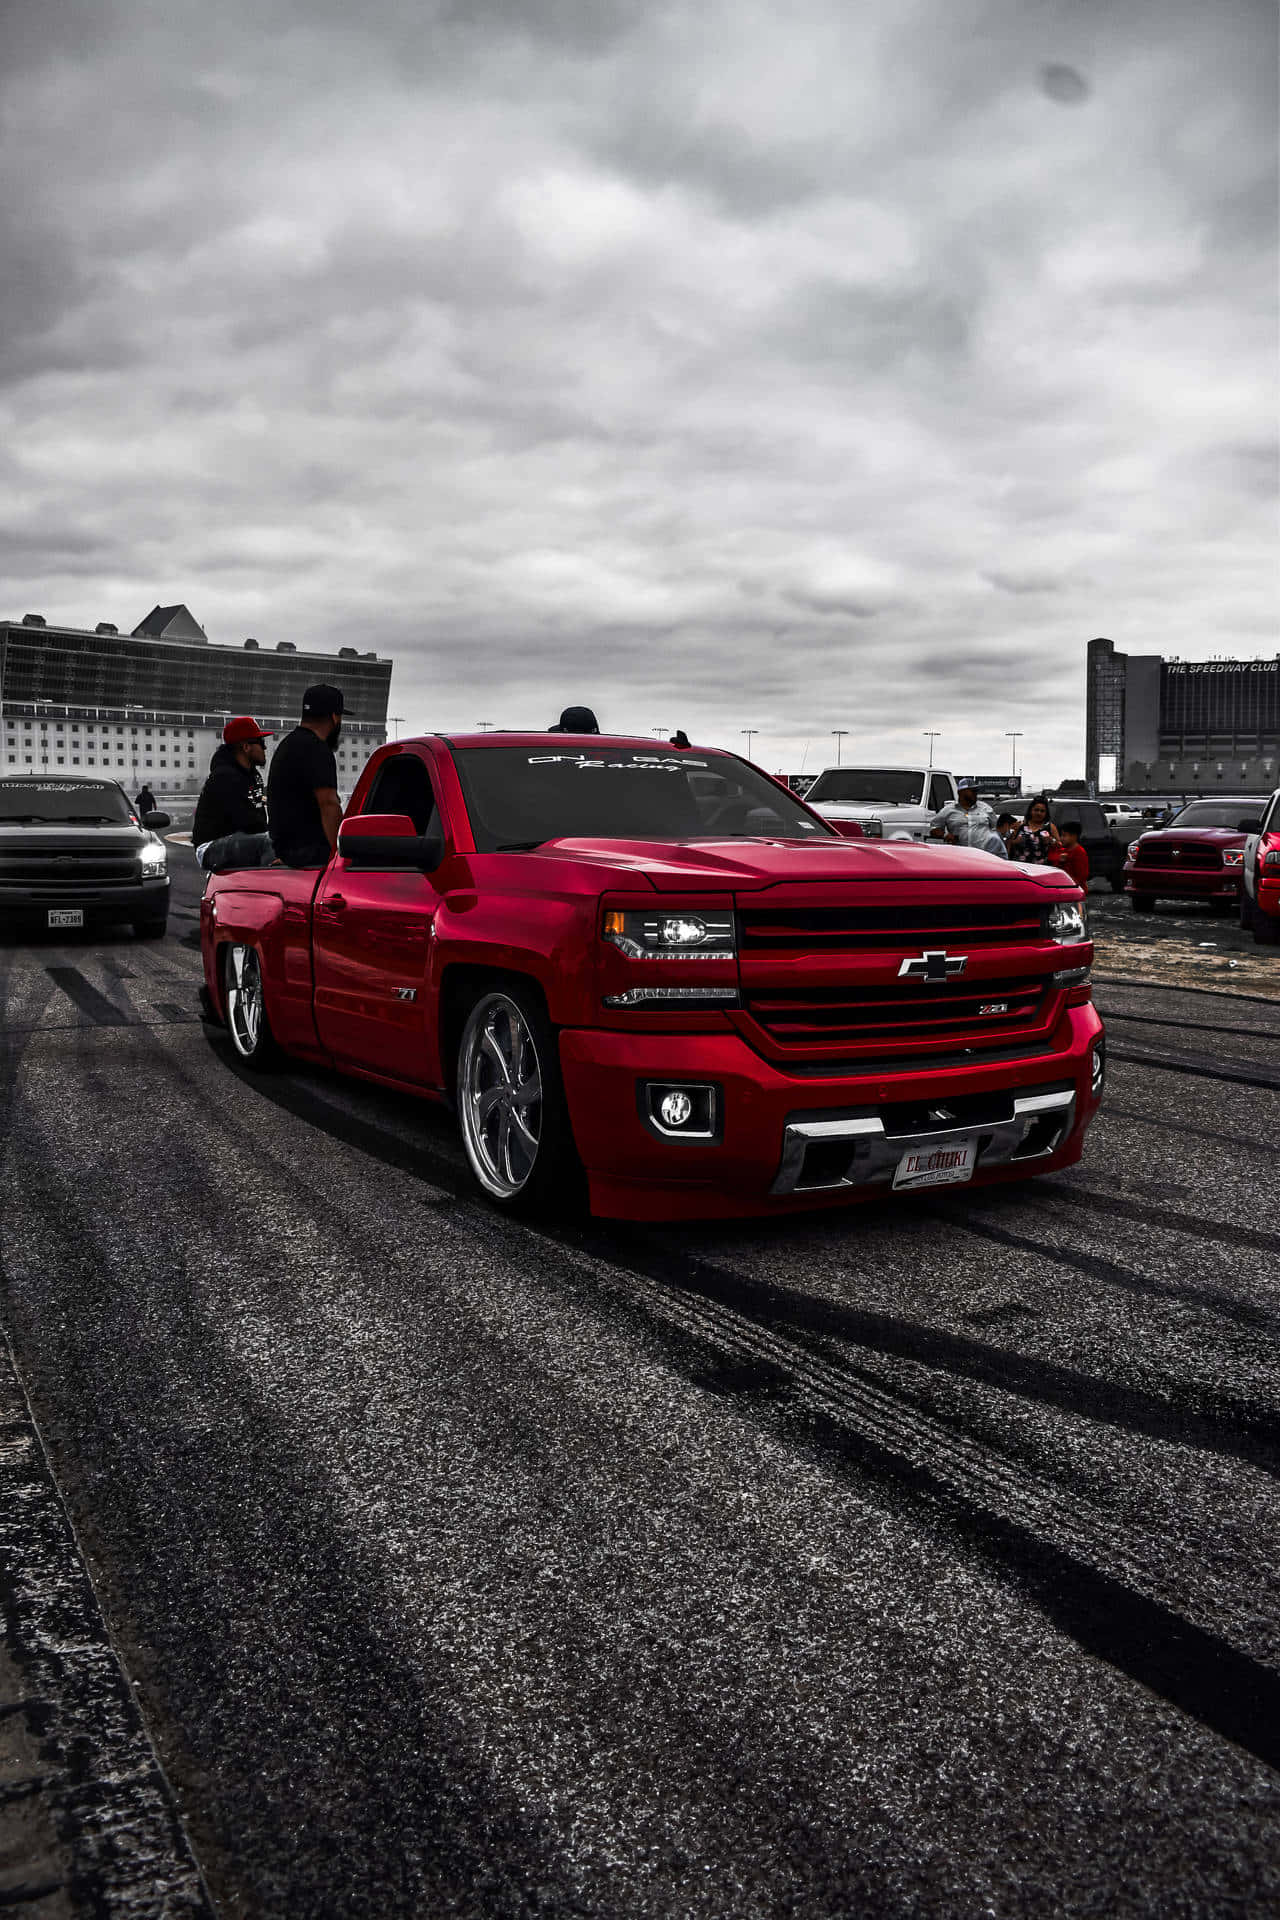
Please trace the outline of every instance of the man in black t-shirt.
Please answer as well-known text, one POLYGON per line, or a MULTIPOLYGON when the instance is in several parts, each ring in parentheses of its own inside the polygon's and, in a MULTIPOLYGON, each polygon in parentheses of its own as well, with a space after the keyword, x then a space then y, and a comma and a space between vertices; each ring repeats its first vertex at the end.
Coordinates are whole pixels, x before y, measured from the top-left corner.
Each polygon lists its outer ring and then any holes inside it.
POLYGON ((327 684, 316 684, 305 691, 300 725, 282 739, 272 758, 268 774, 267 803, 272 843, 279 858, 293 868, 325 866, 335 848, 343 810, 337 792, 337 770, 334 749, 340 736, 344 706, 343 691, 327 684))

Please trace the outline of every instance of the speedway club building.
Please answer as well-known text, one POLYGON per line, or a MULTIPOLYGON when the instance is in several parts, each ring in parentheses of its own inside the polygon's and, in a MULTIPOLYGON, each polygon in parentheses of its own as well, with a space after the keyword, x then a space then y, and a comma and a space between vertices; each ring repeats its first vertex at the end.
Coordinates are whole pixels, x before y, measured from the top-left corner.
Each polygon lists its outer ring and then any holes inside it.
POLYGON ((1108 638, 1094 638, 1087 646, 1086 772, 1094 792, 1268 793, 1280 784, 1280 657, 1191 661, 1119 652, 1108 638))
POLYGON ((121 783, 132 797, 145 782, 162 804, 195 800, 228 716, 248 713, 277 735, 297 725, 305 687, 321 681, 341 687, 347 704, 338 755, 340 792, 347 797, 370 753, 385 741, 392 662, 347 646, 333 654, 303 651, 287 640, 269 649, 250 637, 237 646, 214 644, 184 605, 154 608, 128 636, 106 621, 91 630, 50 625, 39 613, 0 623, 0 773, 96 772, 121 783))

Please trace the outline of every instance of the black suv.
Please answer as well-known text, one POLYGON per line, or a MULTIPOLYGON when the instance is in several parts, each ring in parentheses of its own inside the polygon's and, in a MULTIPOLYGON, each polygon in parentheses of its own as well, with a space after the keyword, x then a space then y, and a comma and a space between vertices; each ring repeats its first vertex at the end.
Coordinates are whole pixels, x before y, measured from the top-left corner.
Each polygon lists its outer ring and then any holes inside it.
POLYGON ((1127 849, 1113 835, 1106 816, 1097 801, 1070 797, 1049 796, 1052 821, 1060 828, 1064 821, 1078 820, 1081 830, 1080 839, 1090 861, 1090 878, 1105 879, 1113 892, 1124 891, 1124 870, 1127 849))
POLYGON ((141 937, 161 937, 166 929, 170 888, 166 847, 158 832, 170 824, 170 815, 156 810, 140 817, 118 784, 91 776, 32 774, 0 777, 0 925, 21 922, 53 930, 81 928, 94 923, 129 921, 141 937))

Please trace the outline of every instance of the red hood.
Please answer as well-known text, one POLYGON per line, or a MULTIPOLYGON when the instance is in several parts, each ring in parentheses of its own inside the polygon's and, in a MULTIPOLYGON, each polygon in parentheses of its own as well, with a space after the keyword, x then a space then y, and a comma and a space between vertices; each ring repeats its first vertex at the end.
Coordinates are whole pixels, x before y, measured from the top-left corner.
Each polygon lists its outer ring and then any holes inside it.
POLYGON ((1135 836, 1144 842, 1157 841, 1202 843, 1226 849, 1243 846, 1248 836, 1236 828, 1180 827, 1175 825, 1164 829, 1154 829, 1135 836))
POLYGON ((687 892, 700 886, 740 890, 778 885, 832 882, 939 881, 964 884, 1032 881, 1048 889, 1075 889, 1075 882, 1057 868, 1028 867, 971 849, 890 841, 828 839, 802 844, 761 838, 680 842, 655 842, 564 839, 547 842, 521 860, 557 859, 596 866, 610 875, 623 874, 646 880, 658 891, 687 892))

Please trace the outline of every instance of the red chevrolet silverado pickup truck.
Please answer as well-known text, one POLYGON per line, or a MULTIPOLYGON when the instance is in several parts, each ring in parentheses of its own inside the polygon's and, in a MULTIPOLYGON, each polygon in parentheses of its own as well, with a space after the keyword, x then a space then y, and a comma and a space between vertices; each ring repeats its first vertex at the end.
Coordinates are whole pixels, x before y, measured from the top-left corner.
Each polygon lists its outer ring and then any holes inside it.
POLYGON ((1075 1163, 1102 1093, 1103 1029, 1092 1003, 1081 891, 1058 869, 1019 866, 967 849, 846 838, 749 763, 730 754, 606 736, 489 734, 421 738, 385 746, 368 763, 344 817, 336 853, 324 869, 254 868, 211 875, 201 907, 206 991, 241 1060, 256 1068, 281 1051, 453 1104, 472 1174, 498 1207, 529 1210, 586 1196, 595 1213, 634 1220, 762 1215, 938 1185, 1010 1181, 1075 1163))

